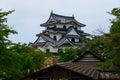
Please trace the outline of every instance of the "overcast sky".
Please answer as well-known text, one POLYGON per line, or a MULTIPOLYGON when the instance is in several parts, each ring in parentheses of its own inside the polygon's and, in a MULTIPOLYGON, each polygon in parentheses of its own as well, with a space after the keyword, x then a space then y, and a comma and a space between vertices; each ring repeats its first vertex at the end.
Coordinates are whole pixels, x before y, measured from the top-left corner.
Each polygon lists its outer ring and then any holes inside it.
POLYGON ((110 23, 109 19, 114 17, 110 15, 106 12, 110 12, 113 8, 118 7, 120 7, 120 0, 0 0, 0 8, 1 8, 4 10, 2 11, 15 10, 15 12, 9 15, 8 18, 8 25, 18 32, 18 34, 13 36, 12 34, 10 37, 10 38, 13 42, 17 42, 26 43, 33 42, 35 41, 37 37, 35 35, 41 32, 45 28, 41 28, 40 25, 42 23, 46 22, 49 17, 51 11, 52 9, 54 13, 68 16, 72 16, 74 13, 75 19, 84 24, 86 24, 86 27, 81 29, 83 30, 87 33, 93 34, 97 34, 96 30, 101 28, 106 32, 108 32, 109 31, 110 23))

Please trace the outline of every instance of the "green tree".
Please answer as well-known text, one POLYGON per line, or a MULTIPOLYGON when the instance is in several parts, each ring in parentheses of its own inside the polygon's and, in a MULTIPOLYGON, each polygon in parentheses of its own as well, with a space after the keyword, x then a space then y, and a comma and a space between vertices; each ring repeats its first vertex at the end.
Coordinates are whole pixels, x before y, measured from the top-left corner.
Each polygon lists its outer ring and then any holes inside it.
POLYGON ((104 45, 103 40, 104 42, 105 38, 102 34, 102 36, 98 36, 93 35, 89 36, 89 38, 86 38, 82 41, 85 43, 82 47, 81 45, 80 48, 79 47, 77 52, 79 52, 78 55, 82 55, 80 54, 83 53, 87 50, 89 50, 93 52, 95 54, 96 54, 101 57, 104 57, 103 52, 104 45))
POLYGON ((6 22, 7 22, 7 20, 6 16, 11 13, 13 12, 13 10, 11 11, 6 12, 2 12, 2 9, 0 9, 0 55, 5 53, 7 50, 7 46, 8 48, 11 43, 11 42, 12 41, 8 40, 8 36, 11 34, 16 34, 17 32, 10 28, 8 26, 6 22))
MULTIPOLYGON (((12 43, 8 38, 9 35, 12 34, 16 34, 17 32, 12 29, 13 28, 8 27, 7 23, 7 19, 6 16, 14 11, 2 12, 2 9, 0 9, 0 78, 3 78, 9 80, 11 79, 8 79, 12 74, 16 72, 17 71, 20 75, 21 72, 17 70, 18 69, 14 67, 20 67, 20 65, 16 63, 20 62, 19 61, 18 59, 16 60, 17 57, 21 57, 19 55, 15 55, 15 53, 11 53, 11 51, 9 51, 10 44, 11 46, 12 44, 12 43), (13 60, 15 60, 14 62, 13 64, 13 60), (12 73, 10 72, 15 71, 12 73), (8 74, 11 73, 11 75, 8 74), (10 64, 12 65, 9 65, 10 64)), ((19 75, 15 74, 17 78, 19 75)))
POLYGON ((98 55, 106 60, 105 62, 100 64, 100 66, 103 70, 109 68, 113 68, 111 69, 117 73, 120 73, 120 45, 119 47, 120 43, 120 8, 114 8, 111 12, 112 15, 116 16, 115 19, 111 20, 112 25, 111 25, 110 29, 110 33, 101 35, 102 36, 95 36, 90 39, 88 39, 85 45, 87 46, 83 47, 84 48, 88 48, 94 52, 98 54, 98 55))
POLYGON ((120 33, 111 33, 113 34, 109 34, 108 37, 107 35, 105 40, 104 43, 104 54, 106 57, 106 61, 107 62, 103 63, 102 67, 104 68, 102 69, 105 69, 109 67, 111 67, 116 73, 120 73, 120 45, 119 47, 120 43, 120 33))
POLYGON ((60 62, 64 62, 73 60, 77 55, 77 51, 76 48, 67 48, 63 51, 64 50, 60 50, 58 53, 60 56, 60 60, 59 58, 60 62))
POLYGON ((120 43, 120 8, 114 8, 110 13, 110 14, 115 16, 115 19, 111 20, 112 25, 111 25, 110 29, 110 33, 111 34, 107 35, 106 42, 103 44, 105 44, 104 53, 108 55, 109 55, 109 57, 106 63, 107 65, 108 63, 107 67, 109 64, 110 68, 112 66, 114 71, 118 73, 120 73, 120 45, 119 47, 120 43))
POLYGON ((14 11, 3 12, 0 8, 0 79, 7 80, 19 80, 19 79, 27 74, 28 74, 29 71, 33 71, 39 69, 44 66, 44 56, 43 52, 37 50, 31 47, 29 47, 25 44, 16 43, 18 44, 16 44, 9 40, 8 37, 10 34, 14 34, 18 33, 7 25, 7 20, 6 16, 14 11))
POLYGON ((115 19, 111 20, 112 25, 110 29, 110 33, 120 33, 120 8, 115 8, 109 13, 114 16, 115 16, 115 19))
POLYGON ((22 56, 21 63, 22 61, 21 65, 23 65, 23 71, 25 76, 28 72, 28 70, 32 72, 32 71, 40 69, 44 66, 44 59, 45 61, 44 54, 46 53, 41 52, 43 51, 38 50, 33 47, 29 47, 25 44, 21 44, 20 43, 16 44, 14 46, 10 47, 10 51, 15 52, 20 55, 22 56))

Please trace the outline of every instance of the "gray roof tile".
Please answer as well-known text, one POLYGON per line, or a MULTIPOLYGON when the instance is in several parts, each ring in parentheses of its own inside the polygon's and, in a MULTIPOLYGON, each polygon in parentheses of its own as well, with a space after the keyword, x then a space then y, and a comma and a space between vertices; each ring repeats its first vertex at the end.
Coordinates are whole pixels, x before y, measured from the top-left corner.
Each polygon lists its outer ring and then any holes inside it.
POLYGON ((86 25, 81 23, 80 23, 73 17, 60 15, 53 13, 52 12, 48 20, 48 21, 42 24, 41 25, 41 26, 45 26, 52 25, 59 23, 63 24, 67 24, 71 22, 75 22, 78 26, 83 27, 86 25), (50 18, 50 17, 54 18, 55 21, 53 22, 49 22, 50 18))
MULTIPOLYGON (((38 77, 41 75, 38 75, 43 73, 44 74, 50 71, 50 69, 54 68, 59 70, 61 68, 65 70, 63 71, 71 71, 73 73, 74 72, 87 78, 84 80, 88 80, 89 78, 93 80, 107 80, 105 79, 110 80, 120 80, 120 75, 119 74, 115 74, 110 71, 104 72, 106 71, 100 71, 100 68, 94 65, 99 62, 101 61, 82 61, 80 60, 84 58, 87 57, 82 55, 81 54, 82 58, 80 57, 76 60, 78 61, 73 61, 75 62, 71 61, 59 63, 55 65, 45 68, 39 71, 34 73, 27 76, 25 77, 38 77), (56 67, 58 68, 55 68, 56 67)), ((90 54, 94 56, 92 57, 96 57, 93 59, 97 58, 95 59, 100 59, 92 54, 90 54)), ((88 53, 89 54, 88 50, 87 53, 85 52, 86 55, 88 53)), ((80 79, 83 80, 85 79, 80 79)))

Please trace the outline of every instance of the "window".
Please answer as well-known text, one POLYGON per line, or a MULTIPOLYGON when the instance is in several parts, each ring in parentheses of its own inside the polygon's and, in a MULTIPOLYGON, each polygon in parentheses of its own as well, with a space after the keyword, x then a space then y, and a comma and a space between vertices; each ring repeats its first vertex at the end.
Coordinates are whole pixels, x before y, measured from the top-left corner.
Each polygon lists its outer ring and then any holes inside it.
POLYGON ((75 30, 77 30, 77 27, 75 27, 75 30))
POLYGON ((56 26, 55 24, 53 28, 56 28, 56 26))
POLYGON ((74 42, 75 42, 75 38, 71 38, 71 41, 74 42))
POLYGON ((50 29, 49 25, 47 28, 48 29, 50 29))
POLYGON ((63 29, 66 29, 66 26, 64 24, 63 29))
POLYGON ((46 53, 50 52, 50 49, 46 49, 46 53))
POLYGON ((82 42, 80 38, 79 41, 80 42, 82 42))
POLYGON ((54 36, 53 39, 56 40, 57 40, 56 36, 54 36))

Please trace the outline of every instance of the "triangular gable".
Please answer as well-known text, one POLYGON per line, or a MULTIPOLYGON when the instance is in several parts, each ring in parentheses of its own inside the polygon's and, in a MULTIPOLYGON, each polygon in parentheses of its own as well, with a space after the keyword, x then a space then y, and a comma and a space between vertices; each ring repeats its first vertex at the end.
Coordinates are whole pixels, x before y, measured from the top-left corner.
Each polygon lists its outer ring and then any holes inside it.
POLYGON ((73 27, 67 34, 68 35, 79 35, 73 27))
POLYGON ((66 43, 67 43, 72 46, 74 45, 66 38, 65 39, 65 40, 57 45, 57 46, 61 46, 65 44, 66 43))
POLYGON ((38 38, 34 43, 47 42, 44 40, 43 39, 40 35, 38 38))
POLYGON ((50 46, 47 42, 41 47, 46 47, 47 49, 49 45, 50 46))
POLYGON ((72 62, 86 61, 89 62, 96 61, 100 62, 98 61, 104 61, 104 60, 96 55, 90 51, 87 51, 81 55, 76 59, 72 62))
POLYGON ((67 39, 66 39, 62 45, 59 46, 66 46, 70 47, 74 45, 67 39))
POLYGON ((53 23, 57 22, 56 21, 52 15, 54 14, 52 13, 51 13, 49 18, 46 23, 48 24, 53 23))
POLYGON ((56 22, 54 18, 52 16, 48 19, 47 23, 52 23, 56 22))

